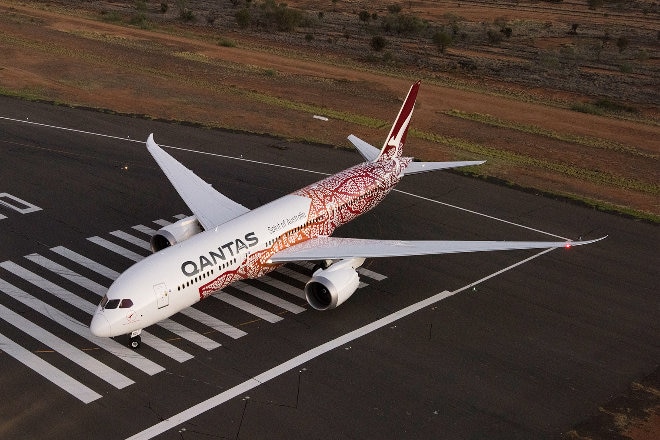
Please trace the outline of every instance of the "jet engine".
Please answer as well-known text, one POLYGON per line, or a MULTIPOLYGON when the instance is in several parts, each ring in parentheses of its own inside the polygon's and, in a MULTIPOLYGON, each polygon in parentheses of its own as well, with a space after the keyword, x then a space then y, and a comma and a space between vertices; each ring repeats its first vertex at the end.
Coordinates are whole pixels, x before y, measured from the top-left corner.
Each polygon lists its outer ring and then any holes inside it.
POLYGON ((325 269, 319 269, 314 272, 313 276, 306 285, 304 291, 308 302, 315 310, 327 310, 335 308, 348 299, 356 290, 359 284, 359 278, 356 269, 362 265, 364 258, 352 259, 342 260, 333 264, 325 269))
POLYGON ((195 216, 191 216, 180 220, 172 224, 166 226, 158 230, 156 234, 150 240, 151 248, 154 253, 184 241, 197 234, 203 231, 202 227, 195 216))

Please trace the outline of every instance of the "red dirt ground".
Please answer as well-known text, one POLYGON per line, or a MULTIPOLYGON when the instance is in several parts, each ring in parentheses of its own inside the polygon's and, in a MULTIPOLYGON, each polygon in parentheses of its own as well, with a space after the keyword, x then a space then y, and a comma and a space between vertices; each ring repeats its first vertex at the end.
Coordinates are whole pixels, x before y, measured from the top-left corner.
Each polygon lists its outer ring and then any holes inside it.
MULTIPOLYGON (((378 129, 335 118, 325 125, 311 118, 311 110, 293 108, 274 99, 314 106, 319 113, 326 109, 391 121, 413 78, 425 77, 413 122, 415 130, 479 144, 504 154, 493 158, 481 151, 466 151, 458 142, 442 143, 413 138, 409 142, 408 153, 427 160, 441 160, 454 157, 490 159, 480 172, 525 186, 565 194, 571 194, 658 215, 658 162, 660 130, 656 122, 584 114, 543 103, 543 96, 585 98, 556 90, 525 90, 529 95, 541 98, 536 102, 488 93, 489 84, 498 89, 520 90, 515 84, 505 85, 486 79, 454 88, 423 71, 384 71, 341 59, 341 53, 318 54, 314 49, 295 51, 278 41, 269 42, 255 32, 229 33, 237 47, 219 47, 216 34, 199 27, 189 32, 179 26, 162 27, 167 32, 130 27, 89 19, 90 12, 0 0, 0 52, 5 60, 0 66, 0 86, 8 91, 61 102, 170 119, 185 120, 346 146, 345 136, 352 132, 378 145, 386 133, 386 121, 378 129), (507 122, 536 126, 548 130, 616 142, 641 152, 641 157, 607 149, 594 149, 565 141, 446 116, 444 112, 451 109, 490 115, 507 122), (530 158, 556 165, 553 170, 528 164, 530 158), (595 171, 615 179, 592 179, 581 177, 595 171), (511 153, 525 157, 522 163, 511 163, 507 158, 511 153), (574 169, 572 175, 557 171, 558 167, 574 169)), ((502 10, 481 4, 452 7, 464 17, 490 21, 503 14, 502 10)), ((454 2, 415 2, 411 11, 425 17, 443 17, 454 2)), ((538 19, 539 12, 530 7, 516 12, 516 19, 538 19)), ((289 4, 314 8, 315 1, 294 1, 289 4)), ((541 11, 547 21, 562 13, 541 11)), ((592 19, 603 20, 602 14, 592 14, 592 19)), ((481 56, 498 57, 491 52, 481 56)))

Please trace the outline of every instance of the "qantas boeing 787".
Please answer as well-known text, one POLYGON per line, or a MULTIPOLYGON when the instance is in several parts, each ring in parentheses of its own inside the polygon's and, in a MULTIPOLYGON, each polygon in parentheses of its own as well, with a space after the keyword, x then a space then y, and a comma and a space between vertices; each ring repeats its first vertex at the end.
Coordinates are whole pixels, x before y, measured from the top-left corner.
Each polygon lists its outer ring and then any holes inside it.
POLYGON ((405 175, 483 163, 479 162, 416 162, 402 154, 420 83, 416 82, 411 88, 382 148, 378 149, 354 136, 348 137, 366 161, 253 210, 236 203, 217 191, 159 147, 150 135, 147 148, 192 212, 192 216, 160 229, 151 239, 153 254, 129 268, 115 280, 96 309, 90 327, 94 335, 107 338, 130 333, 130 347, 138 348, 142 329, 165 319, 214 293, 222 295, 221 289, 238 280, 260 277, 287 262, 314 261, 321 263, 304 288, 306 298, 311 307, 320 310, 332 309, 346 301, 357 289, 359 282, 356 270, 368 258, 502 250, 564 247, 587 244, 598 240, 570 242, 439 241, 368 240, 330 237, 335 229, 375 207, 405 175))

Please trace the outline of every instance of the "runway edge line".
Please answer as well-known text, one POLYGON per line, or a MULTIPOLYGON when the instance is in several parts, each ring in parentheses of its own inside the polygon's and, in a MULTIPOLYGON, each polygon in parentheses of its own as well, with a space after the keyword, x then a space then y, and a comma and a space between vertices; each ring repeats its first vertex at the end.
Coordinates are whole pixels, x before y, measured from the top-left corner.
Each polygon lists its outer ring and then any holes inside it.
POLYGON ((555 249, 550 248, 536 254, 504 268, 452 292, 444 291, 402 309, 305 352, 258 375, 219 394, 197 404, 136 434, 125 440, 147 440, 165 432, 254 388, 334 349, 368 334, 431 305, 454 295, 530 261, 555 249))

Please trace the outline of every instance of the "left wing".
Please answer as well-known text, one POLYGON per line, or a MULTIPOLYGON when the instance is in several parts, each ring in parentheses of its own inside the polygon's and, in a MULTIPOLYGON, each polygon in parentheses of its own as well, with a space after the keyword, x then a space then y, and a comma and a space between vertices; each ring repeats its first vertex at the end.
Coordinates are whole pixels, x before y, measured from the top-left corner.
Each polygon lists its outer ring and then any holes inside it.
POLYGON ((317 260, 331 260, 355 258, 391 257, 488 251, 526 249, 537 249, 567 247, 589 244, 606 238, 583 241, 548 242, 504 241, 414 241, 361 239, 320 236, 290 247, 275 254, 270 259, 270 263, 317 260))
POLYGON ((191 210, 205 230, 210 230, 249 211, 249 209, 233 201, 217 191, 210 185, 180 163, 156 144, 151 133, 147 141, 147 148, 185 203, 191 210))

